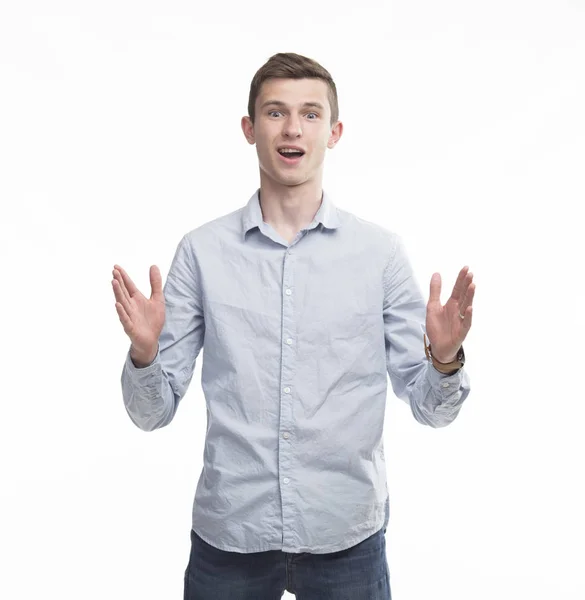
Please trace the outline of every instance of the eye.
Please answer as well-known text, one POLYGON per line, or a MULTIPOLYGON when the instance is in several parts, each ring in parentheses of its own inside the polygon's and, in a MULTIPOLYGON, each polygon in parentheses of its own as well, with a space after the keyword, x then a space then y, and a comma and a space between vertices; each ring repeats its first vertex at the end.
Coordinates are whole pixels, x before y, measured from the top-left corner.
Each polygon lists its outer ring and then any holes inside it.
POLYGON ((279 111, 273 110, 275 111, 271 111, 267 114, 269 114, 269 116, 271 116, 276 113, 280 114, 280 111, 279 111))
MULTIPOLYGON (((314 113, 309 113, 309 115, 314 115, 316 119, 318 116, 317 114, 313 112, 314 113)), ((313 120, 315 119, 310 119, 313 120)))

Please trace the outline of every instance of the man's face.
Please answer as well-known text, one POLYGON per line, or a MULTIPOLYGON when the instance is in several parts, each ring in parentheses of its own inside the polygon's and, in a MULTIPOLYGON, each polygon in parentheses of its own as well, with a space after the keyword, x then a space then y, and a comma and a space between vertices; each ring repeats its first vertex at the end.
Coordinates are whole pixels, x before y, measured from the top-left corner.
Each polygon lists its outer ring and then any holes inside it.
POLYGON ((263 83, 255 105, 255 122, 253 126, 248 116, 242 118, 242 128, 249 143, 256 144, 260 168, 264 175, 280 185, 295 186, 321 177, 326 148, 332 148, 340 137, 342 132, 342 125, 339 121, 331 125, 331 111, 328 98, 328 87, 325 81, 317 79, 292 79, 272 78, 263 83), (298 148, 304 153, 299 157, 284 152, 283 148, 298 148))

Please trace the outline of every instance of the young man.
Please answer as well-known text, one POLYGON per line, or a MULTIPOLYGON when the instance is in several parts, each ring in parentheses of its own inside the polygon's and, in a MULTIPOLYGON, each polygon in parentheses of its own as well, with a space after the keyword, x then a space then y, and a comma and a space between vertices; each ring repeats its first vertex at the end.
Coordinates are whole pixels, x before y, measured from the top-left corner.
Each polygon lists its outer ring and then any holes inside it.
POLYGON ((151 297, 145 299, 122 268, 115 265, 113 284, 118 315, 132 342, 122 372, 123 399, 131 420, 147 432, 170 423, 191 381, 196 360, 203 345, 202 383, 208 413, 203 469, 194 499, 189 562, 185 574, 185 600, 273 600, 288 590, 300 600, 391 599, 385 540, 389 506, 382 432, 389 374, 394 394, 408 403, 417 422, 441 428, 454 421, 470 389, 461 345, 471 325, 474 285, 467 267, 462 268, 446 306, 440 304, 441 276, 433 274, 428 304, 424 301, 399 235, 337 208, 322 187, 324 157, 341 138, 336 88, 330 74, 315 61, 290 52, 273 55, 253 78, 243 131, 248 143, 256 145, 260 169, 260 187, 243 207, 187 232, 179 243, 163 290, 159 268, 150 267, 151 297))

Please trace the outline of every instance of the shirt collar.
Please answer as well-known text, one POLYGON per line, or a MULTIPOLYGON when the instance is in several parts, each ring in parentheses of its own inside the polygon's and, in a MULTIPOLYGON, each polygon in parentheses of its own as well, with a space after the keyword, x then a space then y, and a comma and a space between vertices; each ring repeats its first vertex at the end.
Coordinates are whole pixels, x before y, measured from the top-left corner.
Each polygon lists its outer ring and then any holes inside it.
MULTIPOLYGON (((320 224, 329 229, 334 229, 342 225, 339 212, 328 193, 322 190, 322 201, 320 207, 315 215, 312 223, 320 224)), ((259 187, 250 198, 242 213, 242 235, 244 239, 248 231, 255 227, 260 227, 263 221, 259 197, 260 189, 259 187)))

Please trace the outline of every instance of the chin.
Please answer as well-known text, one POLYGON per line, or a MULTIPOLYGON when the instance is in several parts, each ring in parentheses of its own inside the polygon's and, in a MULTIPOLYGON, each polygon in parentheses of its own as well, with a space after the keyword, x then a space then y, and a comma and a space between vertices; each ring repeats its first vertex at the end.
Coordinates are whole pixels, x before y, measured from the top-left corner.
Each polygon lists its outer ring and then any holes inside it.
POLYGON ((292 186, 296 186, 306 182, 310 178, 308 178, 296 173, 291 173, 287 176, 283 176, 282 173, 278 172, 269 177, 276 183, 281 185, 292 186))
POLYGON ((294 177, 296 178, 284 179, 282 180, 282 184, 291 187, 295 187, 301 185, 305 183, 310 179, 306 178, 294 177))

